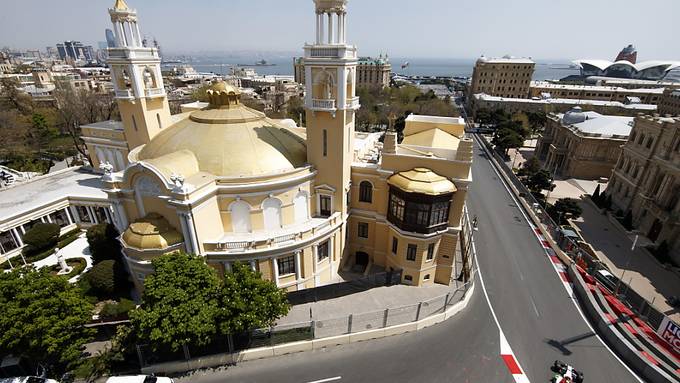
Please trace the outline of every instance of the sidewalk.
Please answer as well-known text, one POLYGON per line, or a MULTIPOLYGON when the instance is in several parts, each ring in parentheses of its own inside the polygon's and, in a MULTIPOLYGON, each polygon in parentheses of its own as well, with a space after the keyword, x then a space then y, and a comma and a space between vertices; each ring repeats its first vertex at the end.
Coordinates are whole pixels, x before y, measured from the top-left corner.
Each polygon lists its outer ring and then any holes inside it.
POLYGON ((585 241, 591 244, 596 251, 598 256, 609 268, 614 275, 620 278, 625 268, 623 282, 627 283, 638 293, 677 323, 680 322, 680 309, 670 307, 666 302, 666 298, 673 296, 680 296, 680 277, 671 271, 665 269, 643 250, 638 248, 631 252, 633 238, 630 238, 610 222, 606 215, 602 215, 598 210, 586 201, 581 201, 580 205, 583 209, 583 217, 573 221, 578 228, 585 241))

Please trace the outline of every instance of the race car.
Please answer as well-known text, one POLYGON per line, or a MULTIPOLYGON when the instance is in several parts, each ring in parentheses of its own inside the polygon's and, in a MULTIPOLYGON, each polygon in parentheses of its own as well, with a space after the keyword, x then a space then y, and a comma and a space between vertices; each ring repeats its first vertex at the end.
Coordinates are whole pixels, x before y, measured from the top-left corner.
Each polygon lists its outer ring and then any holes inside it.
POLYGON ((571 366, 556 359, 551 369, 557 374, 552 378, 551 382, 556 383, 582 383, 584 379, 583 373, 576 370, 571 366))

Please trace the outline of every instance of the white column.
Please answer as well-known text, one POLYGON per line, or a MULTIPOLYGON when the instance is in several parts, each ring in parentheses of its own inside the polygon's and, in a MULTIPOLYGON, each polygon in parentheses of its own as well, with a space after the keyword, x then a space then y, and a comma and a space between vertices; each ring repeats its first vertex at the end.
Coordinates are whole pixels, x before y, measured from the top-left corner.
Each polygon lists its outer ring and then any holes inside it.
POLYGON ((337 102, 338 102, 337 108, 342 110, 346 109, 347 101, 347 70, 345 67, 341 67, 337 70, 341 73, 338 73, 338 98, 337 102))
POLYGON ((305 90, 306 90, 305 94, 306 104, 311 106, 312 102, 313 94, 312 96, 313 85, 312 72, 312 68, 309 66, 305 65, 304 69, 305 71, 305 90))
POLYGON ((332 13, 328 12, 330 13, 327 13, 328 25, 328 43, 329 45, 333 44, 334 37, 332 13))
POLYGON ((191 247, 191 243, 190 239, 191 237, 189 230, 186 223, 186 214, 184 213, 179 213, 180 219, 180 223, 183 237, 184 237, 185 248, 188 254, 189 253, 194 253, 193 249, 191 247))
POLYGON ((90 206, 86 206, 86 208, 93 224, 98 224, 98 220, 95 213, 93 208, 90 206))
POLYGON ((347 36, 346 33, 347 29, 346 18, 347 15, 346 12, 343 12, 342 15, 342 43, 345 44, 346 44, 347 40, 347 36))
POLYGON ((322 43, 322 38, 321 36, 322 30, 321 19, 322 21, 321 14, 317 12, 316 17, 316 44, 318 45, 322 43))
POLYGON ((18 242, 19 247, 23 246, 24 244, 22 240, 21 235, 19 235, 19 232, 16 227, 14 228, 11 229, 11 230, 13 233, 18 242))
POLYGON ((135 28, 137 35, 137 46, 140 47, 142 46, 142 39, 141 34, 138 23, 136 21, 135 23, 135 28))
POLYGON ((301 272, 301 264, 300 257, 301 251, 296 251, 295 254, 295 265, 296 271, 295 269, 296 275, 296 280, 299 281, 302 279, 301 272))
POLYGON ((312 255, 313 259, 312 259, 314 282, 315 281, 314 287, 315 287, 319 286, 320 282, 320 278, 317 274, 317 270, 318 266, 317 264, 318 260, 318 245, 313 245, 312 248, 312 255))
POLYGON ((46 220, 44 216, 42 217, 40 217, 40 221, 43 223, 46 223, 46 220))
POLYGON ((191 244, 194 250, 194 253, 198 255, 200 252, 200 247, 198 246, 198 242, 196 237, 196 233, 194 229, 193 218, 191 212, 187 213, 186 218, 188 230, 190 234, 191 244))
POLYGON ((124 45, 123 42, 123 36, 122 34, 121 23, 117 21, 113 23, 114 34, 116 39, 116 47, 120 47, 124 45))
POLYGON ((80 223, 81 221, 80 217, 76 208, 74 207, 76 206, 69 206, 69 210, 71 211, 71 215, 73 216, 75 223, 80 223))
POLYGON ((344 42, 344 13, 338 11, 337 16, 338 23, 337 28, 338 32, 337 33, 337 37, 338 43, 343 44, 344 42))
POLYGON ((69 224, 70 225, 75 223, 71 216, 73 216, 72 215, 69 208, 68 207, 64 209, 65 214, 66 212, 67 220, 69 224))
POLYGON ((277 258, 271 258, 272 264, 273 269, 274 281, 277 287, 279 286, 279 280, 278 263, 277 258))
POLYGON ((116 200, 115 205, 117 208, 119 218, 122 226, 122 230, 126 230, 128 226, 128 222, 125 210, 121 203, 117 201, 116 200))

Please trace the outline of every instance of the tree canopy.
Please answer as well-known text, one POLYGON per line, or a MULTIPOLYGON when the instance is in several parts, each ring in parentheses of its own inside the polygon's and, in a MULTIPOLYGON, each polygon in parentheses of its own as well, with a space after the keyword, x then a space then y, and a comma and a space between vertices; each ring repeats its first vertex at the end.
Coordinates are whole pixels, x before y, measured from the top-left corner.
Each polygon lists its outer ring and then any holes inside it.
POLYGON ((551 216, 552 218, 556 220, 558 224, 561 224, 564 219, 568 218, 575 219, 580 217, 582 213, 582 209, 578 203, 577 199, 567 198, 563 198, 557 200, 554 204, 548 207, 547 211, 551 216))
POLYGON ((261 274, 252 270, 249 266, 239 263, 234 263, 231 272, 226 273, 221 287, 219 307, 220 311, 218 318, 219 329, 221 334, 238 333, 258 328, 269 327, 280 317, 288 314, 289 306, 285 291, 278 288, 273 282, 262 279, 261 274))
POLYGON ((62 277, 50 275, 47 268, 37 271, 25 268, 17 268, 8 273, 0 273, 0 355, 10 354, 24 356, 32 361, 52 366, 59 373, 80 360, 81 354, 81 347, 93 337, 94 331, 83 326, 90 321, 93 308, 74 286, 62 277))
POLYGON ((145 279, 142 307, 130 313, 130 319, 140 341, 147 342, 155 349, 167 346, 175 352, 185 345, 207 345, 217 332, 216 325, 220 281, 215 271, 211 268, 199 257, 182 253, 174 253, 157 258, 152 261, 155 272, 145 279))

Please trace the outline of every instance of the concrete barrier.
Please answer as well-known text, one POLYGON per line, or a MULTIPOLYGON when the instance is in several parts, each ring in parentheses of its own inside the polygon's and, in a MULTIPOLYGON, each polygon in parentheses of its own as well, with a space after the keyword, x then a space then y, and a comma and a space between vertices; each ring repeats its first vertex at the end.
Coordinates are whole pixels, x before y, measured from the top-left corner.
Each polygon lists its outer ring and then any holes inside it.
POLYGON ((571 264, 568 268, 568 273, 574 285, 574 290, 589 316, 599 333, 612 348, 618 353, 621 358, 643 378, 647 381, 652 383, 673 382, 680 382, 679 380, 671 376, 650 361, 644 356, 637 349, 620 331, 615 324, 610 323, 598 303, 595 295, 600 294, 601 301, 604 302, 604 298, 597 289, 594 294, 590 292, 585 282, 578 271, 575 265, 571 264))

